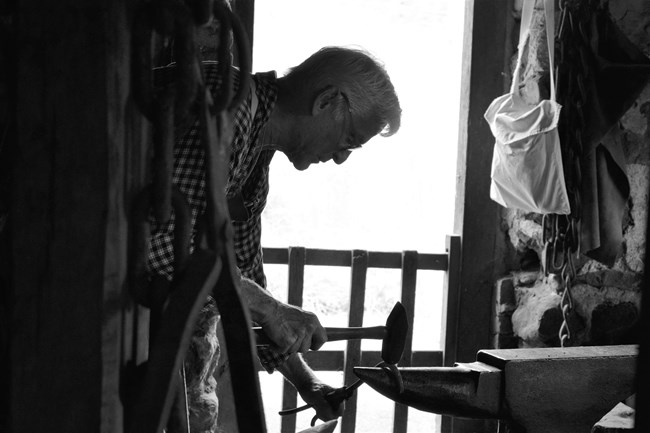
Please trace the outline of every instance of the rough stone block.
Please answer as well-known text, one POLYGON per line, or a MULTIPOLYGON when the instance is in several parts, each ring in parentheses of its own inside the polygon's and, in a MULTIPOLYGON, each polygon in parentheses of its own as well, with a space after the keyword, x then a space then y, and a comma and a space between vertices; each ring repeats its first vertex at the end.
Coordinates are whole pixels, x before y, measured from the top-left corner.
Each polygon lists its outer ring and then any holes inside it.
POLYGON ((556 291, 557 284, 546 278, 538 281, 533 287, 518 287, 516 291, 517 297, 517 307, 512 316, 513 331, 524 343, 528 347, 543 347, 546 345, 544 341, 545 339, 539 332, 542 319, 548 310, 558 309, 560 302, 560 297, 556 291))
POLYGON ((516 306, 516 301, 514 289, 515 283, 512 276, 497 280, 495 287, 494 298, 494 302, 497 307, 497 310, 501 312, 512 309, 513 311, 516 306))
POLYGON ((626 246, 624 258, 631 271, 640 273, 643 272, 645 255, 645 235, 647 223, 648 201, 648 186, 650 182, 650 169, 647 165, 629 164, 626 168, 630 185, 630 197, 629 201, 630 207, 629 214, 630 222, 624 230, 624 237, 626 246))

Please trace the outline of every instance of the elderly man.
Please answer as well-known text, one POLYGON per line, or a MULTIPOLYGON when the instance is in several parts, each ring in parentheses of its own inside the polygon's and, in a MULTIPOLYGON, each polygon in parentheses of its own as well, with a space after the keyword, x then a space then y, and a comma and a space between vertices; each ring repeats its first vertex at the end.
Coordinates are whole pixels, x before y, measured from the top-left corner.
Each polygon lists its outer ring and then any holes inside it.
MULTIPOLYGON (((297 170, 306 170, 310 165, 333 160, 337 165, 345 162, 353 150, 359 148, 375 135, 393 135, 400 127, 401 108, 393 86, 383 67, 364 51, 329 46, 320 50, 278 79, 275 72, 254 74, 250 92, 235 114, 229 179, 226 190, 235 236, 235 248, 238 267, 241 273, 241 294, 248 306, 253 320, 261 327, 274 343, 273 350, 260 353, 260 360, 268 371, 278 370, 294 385, 305 401, 313 405, 319 418, 327 420, 340 416, 342 408, 331 408, 323 396, 333 388, 319 381, 298 353, 318 349, 327 339, 325 331, 314 314, 276 300, 266 289, 261 246, 261 215, 266 203, 270 162, 277 151, 284 153, 297 170)), ((174 182, 187 197, 193 212, 193 224, 205 209, 205 189, 203 155, 197 121, 175 144, 174 182)), ((153 234, 149 264, 153 272, 170 277, 173 270, 170 249, 170 226, 157 228, 153 234)), ((189 390, 193 431, 213 431, 216 415, 216 402, 205 402, 205 396, 194 396, 189 390)), ((196 342, 213 331, 219 314, 208 306, 198 325, 196 342)), ((216 62, 204 62, 205 83, 214 91, 218 83, 216 62)), ((204 365, 213 367, 218 356, 218 348, 212 359, 202 359, 204 365)), ((159 76, 167 76, 173 65, 156 71, 159 76)))

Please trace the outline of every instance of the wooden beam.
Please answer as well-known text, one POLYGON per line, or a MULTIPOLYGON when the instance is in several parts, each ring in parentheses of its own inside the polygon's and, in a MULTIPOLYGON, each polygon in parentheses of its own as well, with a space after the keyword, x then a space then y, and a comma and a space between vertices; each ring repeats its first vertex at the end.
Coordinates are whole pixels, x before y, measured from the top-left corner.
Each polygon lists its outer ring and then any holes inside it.
MULTIPOLYGON (((455 353, 445 353, 445 364, 461 361, 473 361, 478 350, 490 347, 489 329, 492 286, 497 276, 504 272, 503 256, 504 236, 500 229, 500 208, 489 197, 491 162, 494 139, 483 116, 491 101, 506 91, 504 73, 508 70, 510 35, 513 25, 512 0, 474 0, 466 2, 465 33, 463 48, 463 67, 461 81, 461 107, 457 164, 456 212, 454 224, 454 233, 459 234, 462 240, 461 272, 458 296, 458 319, 455 327, 456 335, 455 353)), ((454 432, 489 431, 472 421, 454 420, 454 427, 450 428, 447 421, 443 422, 443 433, 451 428, 454 432)))
POLYGON ((503 80, 505 49, 509 36, 508 31, 512 18, 510 1, 473 0, 473 6, 468 2, 466 14, 466 35, 464 43, 461 108, 461 119, 459 145, 455 233, 462 235, 462 258, 460 288, 460 311, 457 338, 459 342, 456 354, 449 354, 453 361, 472 361, 478 350, 489 347, 489 327, 485 326, 490 321, 490 300, 495 276, 503 271, 502 260, 497 260, 500 239, 499 220, 499 206, 489 198, 491 162, 494 139, 483 117, 484 111, 493 99, 505 92, 503 80))

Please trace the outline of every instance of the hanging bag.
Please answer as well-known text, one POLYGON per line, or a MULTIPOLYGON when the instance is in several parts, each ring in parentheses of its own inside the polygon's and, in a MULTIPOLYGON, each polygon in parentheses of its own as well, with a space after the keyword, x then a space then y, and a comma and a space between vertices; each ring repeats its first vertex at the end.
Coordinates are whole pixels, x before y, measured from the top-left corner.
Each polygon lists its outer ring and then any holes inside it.
POLYGON ((523 4, 518 55, 510 92, 494 100, 487 110, 484 116, 495 138, 491 175, 490 198, 505 207, 544 214, 570 214, 570 209, 564 177, 559 137, 557 129, 561 106, 556 102, 554 68, 554 0, 544 0, 546 36, 549 54, 550 88, 550 98, 532 106, 522 98, 519 92, 523 50, 530 39, 530 30, 535 0, 524 0, 523 4))

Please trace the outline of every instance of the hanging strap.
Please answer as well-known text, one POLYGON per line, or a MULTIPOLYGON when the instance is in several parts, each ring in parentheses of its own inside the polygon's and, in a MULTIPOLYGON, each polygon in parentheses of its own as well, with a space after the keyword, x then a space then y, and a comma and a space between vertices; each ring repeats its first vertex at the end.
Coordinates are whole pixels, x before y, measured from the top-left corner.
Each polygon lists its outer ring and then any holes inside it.
MULTIPOLYGON (((521 79, 520 79, 522 63, 522 59, 524 48, 530 39, 530 30, 532 22, 534 8, 536 0, 523 0, 517 60, 510 91, 510 93, 518 92, 521 79)), ((554 5, 553 0, 544 0, 545 20, 545 27, 549 60, 550 86, 550 99, 556 101, 554 61, 554 38, 555 28, 554 5)))
POLYGON ((556 101, 555 70, 554 63, 555 41, 555 5, 554 0, 544 0, 545 18, 545 27, 547 43, 549 63, 550 85, 550 98, 552 101, 556 101))
POLYGON ((519 88, 522 63, 523 50, 530 37, 530 28, 532 19, 535 0, 523 0, 522 13, 520 25, 520 29, 517 58, 515 70, 514 70, 510 93, 518 92, 518 88, 519 88))
POLYGON ((259 101, 258 97, 256 93, 256 84, 254 79, 250 79, 251 85, 250 84, 251 89, 251 122, 253 122, 255 118, 258 106, 259 101))

